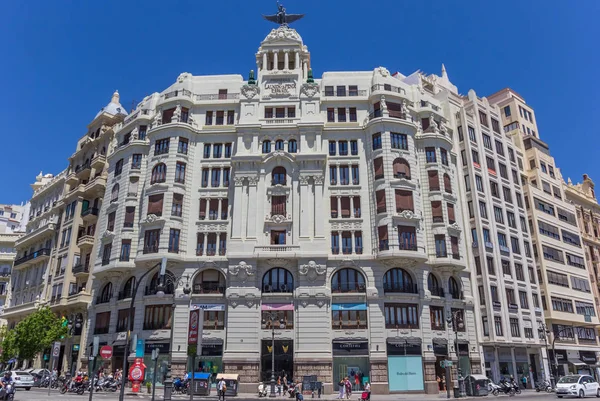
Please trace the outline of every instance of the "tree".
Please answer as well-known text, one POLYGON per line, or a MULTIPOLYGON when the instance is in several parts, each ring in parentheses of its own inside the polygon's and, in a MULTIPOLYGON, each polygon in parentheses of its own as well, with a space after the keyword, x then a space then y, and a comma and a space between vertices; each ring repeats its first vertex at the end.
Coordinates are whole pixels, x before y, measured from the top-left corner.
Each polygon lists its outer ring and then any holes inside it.
POLYGON ((15 342, 16 338, 15 331, 13 330, 8 330, 8 326, 2 326, 0 329, 0 346, 1 350, 0 357, 0 361, 6 362, 17 355, 18 353, 15 342))
POLYGON ((53 342, 67 336, 68 332, 68 328, 63 319, 58 317, 47 307, 42 307, 28 316, 17 324, 13 330, 9 330, 2 342, 2 357, 17 357, 21 360, 29 360, 34 358, 39 353, 52 346, 53 342), (4 348, 6 343, 6 351, 4 348))

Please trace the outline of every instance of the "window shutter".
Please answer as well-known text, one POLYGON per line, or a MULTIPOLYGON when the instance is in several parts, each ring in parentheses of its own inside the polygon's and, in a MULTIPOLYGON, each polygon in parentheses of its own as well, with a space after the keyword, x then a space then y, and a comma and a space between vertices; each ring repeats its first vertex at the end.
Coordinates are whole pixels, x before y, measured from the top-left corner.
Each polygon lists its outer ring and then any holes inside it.
POLYGON ((408 163, 405 159, 397 158, 399 159, 395 159, 393 164, 394 174, 395 177, 404 177, 408 179, 410 179, 410 168, 408 163))
POLYGON ((334 196, 330 198, 330 203, 331 211, 337 213, 338 211, 338 204, 337 197, 334 196))
POLYGON ((459 255, 458 238, 459 237, 451 236, 451 242, 452 254, 455 255, 459 255))
POLYGON ((454 205, 449 203, 447 204, 448 218, 450 222, 454 222, 456 221, 455 218, 454 205))
POLYGON ((207 200, 205 199, 200 199, 200 204, 199 209, 200 207, 199 214, 200 218, 203 219, 206 217, 206 204, 207 200))
POLYGON ((374 159, 374 172, 376 177, 383 177, 384 174, 383 169, 383 158, 381 157, 374 159))
POLYGON ((160 195, 152 195, 149 197, 148 210, 148 214, 154 214, 158 216, 162 216, 163 204, 163 194, 158 194, 160 195))
POLYGON ((439 181, 438 172, 435 170, 429 170, 428 173, 429 189, 432 190, 439 190, 439 181))
POLYGON ((443 178, 444 180, 444 188, 446 192, 451 193, 452 193, 451 181, 449 175, 445 173, 443 178))
POLYGON ((379 226, 378 229, 378 233, 379 241, 384 241, 388 239, 388 230, 387 225, 383 226, 379 226))
POLYGON ((129 224, 133 225, 134 221, 135 213, 135 207, 126 207, 125 222, 125 224, 129 224))
POLYGON ((342 197, 341 200, 342 217, 350 217, 350 198, 348 197, 342 197))
POLYGON ((405 210, 409 210, 414 211, 413 195, 411 191, 400 190, 396 190, 396 211, 401 212, 405 210))
POLYGON ((427 130, 429 128, 429 124, 430 124, 429 118, 423 118, 421 119, 422 129, 423 131, 427 130))
POLYGON ((431 204, 432 209, 432 213, 433 217, 443 217, 442 205, 441 201, 432 201, 431 204))
POLYGON ((376 190, 376 195, 377 209, 378 213, 381 213, 386 211, 386 209, 385 190, 378 190, 377 192, 376 190))

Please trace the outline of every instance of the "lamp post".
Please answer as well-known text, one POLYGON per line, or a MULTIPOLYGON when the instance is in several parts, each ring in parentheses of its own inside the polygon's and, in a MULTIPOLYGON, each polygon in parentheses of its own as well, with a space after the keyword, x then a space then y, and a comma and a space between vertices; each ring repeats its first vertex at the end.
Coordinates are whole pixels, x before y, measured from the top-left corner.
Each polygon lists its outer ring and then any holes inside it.
POLYGON ((464 384, 464 380, 462 377, 462 372, 460 366, 460 359, 458 347, 458 330, 464 328, 463 314, 463 310, 456 310, 454 311, 450 311, 447 318, 447 323, 452 326, 455 334, 455 338, 454 347, 457 360, 457 376, 459 387, 459 395, 461 398, 466 396, 464 384))
MULTIPOLYGON (((174 317, 176 305, 175 302, 175 293, 177 288, 184 285, 183 292, 187 298, 191 292, 191 288, 189 284, 190 279, 190 275, 183 275, 179 277, 173 277, 166 274, 166 263, 161 268, 161 272, 156 295, 159 297, 164 297, 167 286, 172 285, 173 287, 173 298, 171 318, 170 345, 169 357, 167 367, 164 383, 164 401, 171 401, 173 384, 172 375, 172 360, 173 344, 174 322, 174 317)), ((190 399, 193 399, 194 390, 193 385, 194 366, 192 366, 192 375, 190 389, 190 399)))
MULTIPOLYGON (((540 337, 543 337, 545 345, 547 356, 548 365, 550 370, 550 382, 553 389, 555 386, 554 372, 554 360, 551 364, 549 357, 548 343, 547 339, 550 334, 550 331, 544 323, 540 323, 538 327, 538 333, 540 337)), ((557 357, 553 351, 553 353, 553 360, 557 357)))
POLYGON ((137 280, 132 292, 130 304, 128 312, 128 318, 127 322, 128 328, 125 347, 123 360, 122 379, 121 387, 119 397, 119 401, 124 401, 124 394, 127 377, 127 361, 129 353, 131 332, 134 328, 133 319, 133 312, 135 300, 140 284, 146 276, 159 266, 163 266, 163 264, 166 269, 166 259, 167 258, 163 257, 161 262, 153 266, 149 269, 137 280))
POLYGON ((264 312, 262 321, 264 325, 268 323, 266 317, 268 317, 271 324, 271 332, 272 336, 271 340, 271 360, 272 364, 271 368, 270 391, 270 397, 276 397, 275 386, 276 381, 275 380, 275 323, 278 321, 280 325, 284 325, 284 319, 278 319, 278 314, 275 312, 264 312))

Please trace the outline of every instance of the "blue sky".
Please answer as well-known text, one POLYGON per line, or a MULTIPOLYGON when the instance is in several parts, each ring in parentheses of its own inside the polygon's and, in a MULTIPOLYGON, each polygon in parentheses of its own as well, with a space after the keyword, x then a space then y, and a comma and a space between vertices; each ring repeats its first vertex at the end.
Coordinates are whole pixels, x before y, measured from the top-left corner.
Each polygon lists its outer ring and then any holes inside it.
MULTIPOLYGON (((86 132, 86 126, 115 90, 119 89, 122 104, 128 107, 154 91, 161 91, 173 82, 181 71, 196 75, 236 73, 245 75, 254 67, 254 55, 261 41, 274 25, 261 19, 261 15, 276 12, 275 1, 154 1, 66 1, 29 0, 5 3, 0 18, 0 42, 3 54, 0 70, 3 88, 0 98, 0 133, 3 152, 0 158, 0 203, 19 203, 28 199, 32 193, 29 186, 40 171, 57 173, 67 166, 67 157, 74 152, 77 139, 86 132)), ((306 13, 306 18, 294 24, 310 51, 315 76, 320 77, 323 71, 370 70, 381 65, 408 75, 416 70, 439 74, 441 63, 445 63, 450 78, 465 95, 471 87, 481 97, 508 86, 520 93, 535 110, 541 138, 547 142, 565 177, 579 181, 585 172, 600 183, 599 150, 600 85, 598 76, 600 27, 596 19, 600 11, 600 1, 508 0, 497 2, 477 0, 382 0, 376 1, 288 0, 283 2, 290 13, 306 13)))

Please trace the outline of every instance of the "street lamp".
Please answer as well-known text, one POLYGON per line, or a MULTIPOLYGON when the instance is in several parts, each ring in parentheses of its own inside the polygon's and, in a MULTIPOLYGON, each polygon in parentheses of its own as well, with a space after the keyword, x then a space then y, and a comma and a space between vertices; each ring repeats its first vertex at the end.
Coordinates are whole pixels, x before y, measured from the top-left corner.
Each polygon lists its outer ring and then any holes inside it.
MULTIPOLYGON (((463 310, 456 310, 452 311, 448 314, 447 321, 448 325, 452 325, 455 335, 455 342, 454 347, 457 360, 457 370, 458 376, 457 376, 459 387, 460 397, 466 397, 465 389, 464 384, 464 380, 462 377, 462 372, 460 366, 460 360, 458 346, 458 331, 464 329, 463 310)), ((448 399, 449 397, 449 388, 448 390, 448 399)))
POLYGON ((538 330, 539 337, 543 337, 545 343, 545 347, 547 355, 547 359, 550 370, 550 382, 553 389, 555 386, 554 369, 554 365, 555 365, 554 361, 556 357, 555 353, 553 351, 553 362, 551 363, 549 359, 548 343, 547 339, 550 334, 550 331, 544 323, 539 323, 538 330))
POLYGON ((119 397, 119 401, 124 401, 124 394, 127 377, 127 370, 126 370, 129 353, 131 332, 134 328, 133 319, 133 312, 135 300, 140 284, 146 276, 159 266, 163 266, 163 264, 166 269, 166 262, 167 258, 163 257, 161 263, 158 263, 146 271, 140 278, 136 280, 136 284, 132 291, 130 304, 128 312, 128 318, 127 323, 128 329, 126 338, 126 342, 124 351, 122 376, 122 380, 120 392, 119 397))
POLYGON ((286 323, 283 318, 278 320, 278 316, 277 312, 264 312, 262 322, 265 326, 268 322, 266 318, 267 316, 270 322, 272 335, 271 354, 271 360, 272 364, 270 386, 270 397, 276 397, 275 386, 275 327, 275 323, 279 320, 280 327, 286 323))
MULTIPOLYGON (((180 286, 184 286, 183 292, 187 298, 191 292, 191 288, 189 284, 190 279, 190 275, 183 275, 179 277, 175 277, 166 274, 166 264, 162 267, 156 294, 160 298, 165 296, 167 288, 169 285, 173 286, 173 299, 171 316, 170 349, 168 363, 164 383, 164 401, 171 401, 173 384, 171 368, 172 369, 173 336, 174 330, 175 298, 176 289, 180 286)), ((190 399, 192 399, 194 389, 190 386, 190 399)), ((193 378, 195 367, 192 365, 192 385, 193 383, 193 378)))

